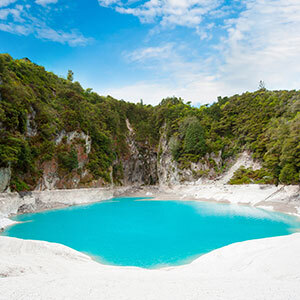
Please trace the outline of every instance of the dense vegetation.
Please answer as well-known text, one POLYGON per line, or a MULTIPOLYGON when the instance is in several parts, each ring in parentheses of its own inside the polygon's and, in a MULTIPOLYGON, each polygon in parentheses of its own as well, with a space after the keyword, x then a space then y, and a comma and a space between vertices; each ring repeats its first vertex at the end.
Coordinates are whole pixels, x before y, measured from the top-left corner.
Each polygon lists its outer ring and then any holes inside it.
POLYGON ((232 183, 245 183, 249 182, 299 184, 300 164, 300 91, 269 91, 263 88, 253 93, 248 92, 228 98, 219 97, 216 103, 196 108, 178 98, 165 98, 156 106, 130 103, 98 95, 90 89, 83 89, 78 82, 73 82, 73 73, 69 72, 67 79, 59 77, 26 59, 14 60, 7 54, 1 54, 0 62, 0 168, 11 166, 12 172, 11 188, 17 190, 31 189, 35 186, 41 175, 41 165, 48 160, 57 159, 60 173, 80 172, 76 148, 65 141, 59 144, 54 141, 61 132, 81 131, 89 135, 92 141, 91 151, 88 156, 88 168, 94 179, 102 178, 104 182, 119 182, 122 177, 122 158, 130 155, 126 139, 128 131, 126 124, 126 118, 134 128, 136 140, 153 151, 158 151, 159 138, 164 130, 169 140, 173 157, 183 169, 193 162, 198 162, 208 153, 221 153, 223 164, 218 172, 222 172, 230 158, 244 150, 252 151, 254 158, 262 161, 263 169, 259 172, 243 169, 233 178, 232 183), (30 130, 36 132, 31 135, 30 130))

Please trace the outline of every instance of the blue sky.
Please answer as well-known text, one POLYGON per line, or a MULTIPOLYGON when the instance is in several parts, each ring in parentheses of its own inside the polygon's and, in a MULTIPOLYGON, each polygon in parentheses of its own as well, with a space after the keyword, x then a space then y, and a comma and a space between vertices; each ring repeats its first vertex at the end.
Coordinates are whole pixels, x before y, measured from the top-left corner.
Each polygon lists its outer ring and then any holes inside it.
POLYGON ((219 95, 225 96, 257 89, 259 80, 264 80, 268 89, 300 89, 300 0, 108 0, 0 0, 0 53, 10 53, 14 58, 27 57, 59 75, 66 76, 68 69, 72 69, 76 79, 86 88, 90 87, 100 94, 130 101, 138 101, 142 98, 145 103, 158 104, 163 97, 177 96, 197 104, 212 103, 219 95))

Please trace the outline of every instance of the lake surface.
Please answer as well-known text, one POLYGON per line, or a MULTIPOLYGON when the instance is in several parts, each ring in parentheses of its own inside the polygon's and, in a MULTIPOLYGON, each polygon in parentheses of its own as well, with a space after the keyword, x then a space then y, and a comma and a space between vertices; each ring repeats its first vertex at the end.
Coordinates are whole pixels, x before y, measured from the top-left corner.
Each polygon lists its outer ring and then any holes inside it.
POLYGON ((105 201, 94 204, 32 214, 17 216, 15 220, 24 222, 6 229, 3 235, 27 239, 43 240, 60 243, 90 255, 102 263, 115 265, 151 268, 188 263, 200 255, 229 244, 241 241, 289 234, 294 232, 300 228, 300 223, 297 218, 280 213, 267 211, 251 207, 193 201, 149 201, 144 198, 115 198, 109 201, 105 201))

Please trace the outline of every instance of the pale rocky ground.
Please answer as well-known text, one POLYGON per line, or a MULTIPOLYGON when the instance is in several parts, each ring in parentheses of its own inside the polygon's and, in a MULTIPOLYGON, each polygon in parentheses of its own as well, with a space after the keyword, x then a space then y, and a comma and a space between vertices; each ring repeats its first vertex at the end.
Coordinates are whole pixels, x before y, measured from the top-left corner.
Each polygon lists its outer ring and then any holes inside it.
POLYGON ((229 170, 222 176, 217 180, 218 183, 225 184, 230 180, 236 170, 237 171, 240 167, 244 166, 246 168, 252 168, 253 170, 257 170, 261 168, 262 167, 260 163, 256 161, 253 160, 248 152, 244 151, 245 152, 242 152, 238 158, 229 170))
POLYGON ((109 199, 125 193, 131 187, 122 187, 118 188, 94 188, 70 190, 57 190, 35 191, 23 193, 0 193, 0 231, 6 227, 15 223, 9 219, 10 216, 22 213, 27 213, 70 206, 77 205, 86 204, 109 199))
POLYGON ((155 270, 147 270, 139 268, 104 266, 94 261, 89 257, 62 245, 36 241, 28 241, 0 236, 0 300, 43 299, 65 299, 138 300, 144 299, 151 300, 209 300, 221 299, 226 300, 258 300, 262 299, 283 300, 299 300, 300 288, 300 233, 287 236, 249 241, 230 245, 202 256, 190 264, 182 266, 155 270))
POLYGON ((169 186, 151 187, 153 188, 146 187, 138 189, 130 189, 124 193, 127 196, 146 196, 154 198, 150 200, 192 200, 207 201, 254 206, 270 210, 274 210, 295 215, 300 217, 300 186, 294 185, 289 186, 259 185, 227 185, 215 183, 216 184, 203 184, 191 184, 169 186))

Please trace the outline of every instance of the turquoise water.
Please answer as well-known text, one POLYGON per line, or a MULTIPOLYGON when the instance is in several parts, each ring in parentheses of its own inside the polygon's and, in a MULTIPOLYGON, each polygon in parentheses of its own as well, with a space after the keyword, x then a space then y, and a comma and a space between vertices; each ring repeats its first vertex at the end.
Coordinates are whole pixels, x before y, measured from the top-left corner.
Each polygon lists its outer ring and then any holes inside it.
POLYGON ((126 266, 137 266, 147 268, 161 267, 167 265, 178 265, 186 263, 207 252, 235 242, 253 239, 290 234, 300 228, 298 219, 284 214, 243 206, 191 201, 143 201, 139 198, 115 198, 115 199, 94 204, 19 216, 14 219, 25 222, 8 228, 3 234, 14 237, 47 241, 60 243, 89 254, 103 263, 126 266))

